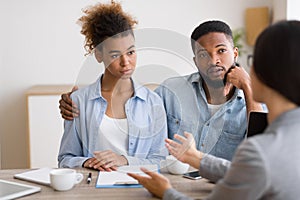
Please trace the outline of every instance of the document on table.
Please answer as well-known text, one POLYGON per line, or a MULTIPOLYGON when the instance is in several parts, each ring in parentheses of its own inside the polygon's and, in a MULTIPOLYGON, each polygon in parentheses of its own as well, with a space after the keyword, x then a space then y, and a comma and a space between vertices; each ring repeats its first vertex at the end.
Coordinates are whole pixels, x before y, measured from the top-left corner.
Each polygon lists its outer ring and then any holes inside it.
POLYGON ((132 187, 136 188, 137 187, 142 187, 136 180, 126 174, 129 173, 136 173, 144 176, 148 176, 145 173, 140 170, 141 166, 151 171, 155 171, 158 172, 158 166, 156 165, 137 165, 135 166, 125 166, 119 167, 117 171, 107 172, 100 171, 98 175, 97 181, 96 184, 96 188, 117 188, 132 187))
POLYGON ((32 170, 17 174, 14 175, 14 179, 15 178, 32 182, 37 183, 44 185, 50 185, 50 171, 54 168, 49 168, 48 167, 44 168, 36 169, 32 170))

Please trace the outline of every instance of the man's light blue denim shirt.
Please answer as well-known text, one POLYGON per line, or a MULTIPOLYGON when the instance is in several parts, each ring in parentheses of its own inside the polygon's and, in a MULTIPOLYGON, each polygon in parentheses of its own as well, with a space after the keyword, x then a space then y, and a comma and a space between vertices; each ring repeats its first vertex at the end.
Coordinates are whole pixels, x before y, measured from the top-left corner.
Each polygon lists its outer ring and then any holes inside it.
MULTIPOLYGON (((134 88, 134 96, 129 99, 125 105, 125 110, 128 122, 128 131, 129 135, 128 146, 128 155, 123 155, 127 158, 129 165, 150 164, 160 164, 160 162, 168 153, 165 147, 165 138, 167 138, 167 125, 166 116, 162 101, 157 94, 144 87, 138 85, 132 81, 134 88)), ((107 107, 107 103, 101 94, 101 76, 95 83, 72 93, 71 98, 78 107, 80 111, 80 116, 71 121, 65 120, 64 125, 65 127, 58 157, 59 167, 81 167, 85 160, 93 156, 93 152, 99 150, 99 140, 98 131, 107 107)))
POLYGON ((238 89, 236 89, 232 98, 228 101, 212 116, 209 111, 206 96, 202 84, 202 79, 199 73, 197 72, 190 75, 179 77, 170 78, 162 83, 154 92, 157 92, 162 99, 167 113, 168 131, 168 137, 172 139, 175 133, 182 135, 184 131, 192 133, 195 139, 197 149, 205 153, 207 153, 229 160, 231 160, 237 147, 244 138, 245 136, 247 125, 246 104, 243 91, 238 89))

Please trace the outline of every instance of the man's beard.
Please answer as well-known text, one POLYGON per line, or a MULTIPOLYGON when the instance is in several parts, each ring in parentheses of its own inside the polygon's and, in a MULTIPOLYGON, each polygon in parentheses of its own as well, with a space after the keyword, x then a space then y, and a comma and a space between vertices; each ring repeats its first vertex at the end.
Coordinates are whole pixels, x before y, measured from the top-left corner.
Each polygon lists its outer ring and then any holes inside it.
MULTIPOLYGON (((226 83, 226 80, 213 80, 209 77, 207 75, 203 74, 199 71, 200 74, 206 84, 211 87, 217 89, 224 87, 226 83)), ((229 69, 225 72, 224 77, 228 77, 226 76, 230 69, 235 66, 235 62, 234 62, 229 69)), ((218 67, 216 66, 211 66, 214 67, 218 67)), ((224 69, 226 68, 224 67, 223 67, 224 69)))
POLYGON ((207 76, 201 73, 200 74, 207 86, 214 87, 212 88, 218 89, 224 87, 224 85, 223 80, 212 80, 207 76))

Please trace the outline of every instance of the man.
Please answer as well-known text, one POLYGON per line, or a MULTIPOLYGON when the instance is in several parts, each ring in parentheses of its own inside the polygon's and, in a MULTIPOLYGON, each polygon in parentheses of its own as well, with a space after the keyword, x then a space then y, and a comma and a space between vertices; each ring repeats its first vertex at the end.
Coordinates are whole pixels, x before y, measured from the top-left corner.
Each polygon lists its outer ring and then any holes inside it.
MULTIPOLYGON (((167 116, 168 124, 168 137, 172 139, 175 133, 182 135, 184 131, 192 133, 195 140, 197 149, 206 153, 229 160, 231 160, 236 149, 239 144, 244 138, 247 126, 247 113, 254 110, 258 111, 263 109, 261 105, 253 101, 249 74, 241 67, 236 67, 236 62, 238 55, 238 49, 234 46, 232 32, 229 26, 225 23, 221 21, 208 21, 199 25, 193 32, 191 36, 191 42, 194 55, 194 60, 199 72, 194 73, 186 76, 171 78, 162 83, 155 91, 163 100, 167 116)), ((72 105, 69 94, 63 94, 60 103, 60 107, 63 118, 68 119, 72 119, 72 105)), ((75 113, 74 117, 78 115, 77 108, 73 106, 75 113)))

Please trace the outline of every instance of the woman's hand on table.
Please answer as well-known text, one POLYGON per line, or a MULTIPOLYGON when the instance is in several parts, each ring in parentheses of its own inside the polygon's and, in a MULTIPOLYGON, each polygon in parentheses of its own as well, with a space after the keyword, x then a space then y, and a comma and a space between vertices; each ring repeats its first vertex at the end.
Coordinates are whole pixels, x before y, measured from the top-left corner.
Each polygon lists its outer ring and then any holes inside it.
POLYGON ((102 171, 113 171, 117 169, 112 167, 110 168, 105 168, 105 167, 100 165, 99 163, 101 163, 96 159, 98 158, 92 157, 85 161, 83 167, 97 170, 102 171))
POLYGON ((124 156, 116 154, 116 153, 110 150, 107 150, 103 151, 96 151, 94 152, 94 156, 97 160, 99 162, 95 164, 94 167, 97 168, 102 168, 106 171, 116 170, 118 166, 128 165, 128 161, 127 160, 124 156))

